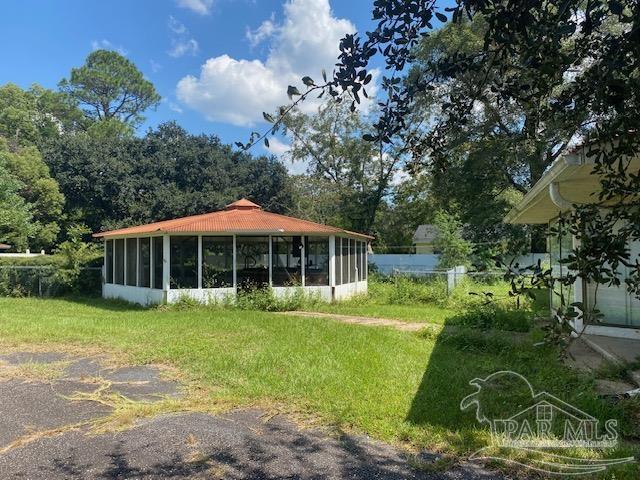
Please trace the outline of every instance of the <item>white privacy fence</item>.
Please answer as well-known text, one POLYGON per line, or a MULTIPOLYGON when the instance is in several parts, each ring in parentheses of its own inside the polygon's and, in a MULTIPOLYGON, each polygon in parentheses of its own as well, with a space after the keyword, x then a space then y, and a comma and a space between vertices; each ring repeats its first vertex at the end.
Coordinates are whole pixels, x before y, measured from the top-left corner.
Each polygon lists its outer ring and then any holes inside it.
POLYGON ((369 263, 375 265, 380 273, 387 275, 391 275, 395 272, 425 272, 438 270, 437 266, 439 261, 439 255, 435 254, 369 254, 368 259, 369 263))
MULTIPOLYGON (((436 254, 369 254, 368 258, 369 263, 375 265, 380 273, 387 275, 391 275, 395 272, 421 272, 438 271, 438 264, 440 255, 436 254)), ((543 263, 549 263, 549 254, 545 253, 530 253, 515 257, 505 258, 507 264, 512 260, 523 266, 534 264, 540 259, 543 263)))

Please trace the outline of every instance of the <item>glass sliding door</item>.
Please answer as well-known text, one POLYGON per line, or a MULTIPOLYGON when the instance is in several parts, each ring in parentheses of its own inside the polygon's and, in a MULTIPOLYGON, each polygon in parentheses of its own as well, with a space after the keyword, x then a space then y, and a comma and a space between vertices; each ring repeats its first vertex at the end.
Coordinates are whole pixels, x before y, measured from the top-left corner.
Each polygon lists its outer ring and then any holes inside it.
POLYGON ((127 238, 125 246, 126 250, 126 286, 137 286, 137 238, 127 238))
POLYGON ((297 286, 302 285, 302 236, 292 236, 288 237, 282 236, 272 236, 272 282, 274 286, 297 286))
POLYGON ((113 284, 113 269, 114 249, 113 240, 107 240, 105 247, 106 252, 105 253, 105 283, 113 284))
MULTIPOLYGON (((631 273, 631 269, 620 265, 618 268, 619 275, 618 276, 621 282, 621 286, 610 286, 603 284, 599 285, 593 282, 586 283, 586 296, 588 308, 596 308, 603 315, 599 323, 606 325, 640 328, 640 300, 632 293, 628 292, 625 281, 631 273)), ((630 252, 632 261, 637 259, 640 254, 640 242, 635 241, 630 243, 630 252)))
POLYGON ((152 237, 153 247, 153 289, 163 289, 163 237, 152 237))
POLYGON ((341 238, 341 283, 346 284, 350 282, 349 275, 349 239, 345 238, 341 238))
POLYGON ((170 236, 170 284, 171 288, 182 289, 188 289, 197 288, 198 284, 198 237, 194 236, 170 236))
POLYGON ((233 236, 206 236, 202 238, 202 253, 203 257, 202 262, 202 284, 203 288, 221 288, 233 286, 233 236))
POLYGON ((329 285, 329 237, 306 237, 306 245, 305 254, 306 258, 305 269, 305 285, 312 286, 325 286, 329 285))
MULTIPOLYGON (((634 294, 629 294, 629 325, 635 328, 640 328, 640 298, 634 294)), ((634 262, 640 258, 640 241, 636 240, 630 243, 630 257, 634 262)), ((629 274, 633 271, 629 268, 628 270, 629 274)))
POLYGON ((237 283, 239 288, 255 288, 268 286, 269 282, 269 237, 265 236, 238 236, 236 239, 236 255, 237 283))
POLYGON ((151 265, 150 246, 151 240, 149 237, 139 238, 138 266, 139 276, 139 286, 141 287, 150 288, 151 284, 150 285, 151 270, 150 272, 151 265))
POLYGON ((114 241, 114 252, 115 262, 114 279, 114 283, 121 285, 124 285, 124 239, 118 239, 114 241))
MULTIPOLYGON (((554 278, 566 277, 569 272, 566 266, 559 261, 566 258, 571 254, 573 247, 573 242, 572 235, 559 225, 558 220, 550 222, 550 227, 559 230, 559 234, 553 234, 548 237, 548 248, 550 255, 550 265, 554 278)), ((561 298, 564 297, 565 304, 567 305, 573 302, 573 288, 570 286, 561 286, 557 285, 551 293, 551 306, 554 310, 560 307, 561 303, 561 298)))

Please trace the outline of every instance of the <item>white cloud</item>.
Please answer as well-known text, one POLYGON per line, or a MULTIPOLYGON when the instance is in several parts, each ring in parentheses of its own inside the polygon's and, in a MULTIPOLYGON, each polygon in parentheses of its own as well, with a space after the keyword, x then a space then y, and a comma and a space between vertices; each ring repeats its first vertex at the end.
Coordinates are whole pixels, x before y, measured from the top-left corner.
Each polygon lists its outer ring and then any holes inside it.
MULTIPOLYGON (((334 18, 327 0, 290 0, 284 6, 285 17, 280 25, 273 20, 266 21, 248 36, 250 43, 270 39, 267 60, 234 59, 227 54, 208 59, 202 66, 199 76, 188 75, 177 83, 177 96, 183 103, 205 115, 206 119, 246 126, 262 121, 262 111, 272 112, 280 105, 288 103, 286 92, 288 85, 298 85, 301 89, 301 76, 308 75, 320 81, 320 73, 323 68, 330 72, 336 62, 339 51, 339 40, 347 33, 355 31, 355 27, 349 20, 334 18)), ((319 105, 315 100, 303 103, 304 110, 311 111, 319 105)), ((374 93, 372 86, 369 93, 374 93)))
POLYGON ((291 149, 291 145, 285 143, 276 137, 268 137, 269 147, 263 145, 266 150, 270 153, 278 157, 284 156, 291 149))
POLYGON ((251 46, 253 47, 261 43, 268 38, 270 38, 276 31, 277 27, 275 21, 275 15, 276 14, 272 13, 270 19, 264 21, 256 30, 251 30, 248 26, 246 32, 246 36, 251 46))
POLYGON ((177 0, 177 6, 188 9, 198 14, 202 15, 206 15, 210 13, 210 10, 214 0, 177 0))
POLYGON ((305 160, 299 160, 293 161, 285 159, 281 159, 280 161, 285 167, 290 175, 302 175, 307 173, 309 168, 309 163, 305 160))
POLYGON ((187 29, 184 24, 171 15, 170 14, 168 21, 168 26, 171 31, 177 34, 183 34, 187 32, 187 29))
POLYGON ((291 145, 284 142, 277 137, 270 136, 268 137, 269 147, 266 147, 266 145, 262 144, 262 148, 270 154, 274 155, 287 170, 290 175, 301 175, 307 173, 309 166, 309 160, 297 160, 293 161, 288 153, 290 153, 291 145))
POLYGON ((189 36, 189 31, 185 25, 174 17, 170 15, 168 21, 168 27, 171 32, 171 47, 167 52, 168 55, 175 58, 181 57, 188 54, 191 55, 195 55, 199 49, 199 45, 197 41, 189 36))
POLYGON ((277 105, 286 102, 286 95, 281 95, 286 87, 281 78, 277 78, 275 73, 258 60, 236 60, 226 55, 207 60, 202 67, 200 77, 187 76, 180 80, 177 87, 177 95, 180 100, 192 108, 204 114, 206 118, 212 121, 221 121, 239 125, 248 125, 261 118, 261 112, 273 110, 277 105))
POLYGON ((162 68, 162 65, 152 59, 149 60, 152 72, 155 73, 159 72, 162 68))
POLYGON ((192 38, 187 39, 172 39, 172 45, 171 49, 167 52, 169 56, 176 58, 181 57, 187 54, 194 55, 198 52, 199 48, 198 42, 192 38))
POLYGON ((108 40, 104 39, 100 40, 94 40, 90 43, 93 51, 102 49, 105 50, 110 50, 118 52, 121 55, 126 56, 128 53, 128 51, 122 47, 114 44, 108 40))

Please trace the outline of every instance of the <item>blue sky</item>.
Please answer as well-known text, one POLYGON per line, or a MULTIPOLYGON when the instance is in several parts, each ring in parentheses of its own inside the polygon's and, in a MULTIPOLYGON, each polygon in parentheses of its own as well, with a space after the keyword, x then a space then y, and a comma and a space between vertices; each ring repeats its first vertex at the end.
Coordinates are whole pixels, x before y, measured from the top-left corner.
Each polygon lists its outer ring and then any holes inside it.
MULTIPOLYGON (((56 2, 37 0, 3 0, 0 21, 0 83, 13 82, 25 88, 35 82, 52 89, 75 66, 80 66, 93 48, 108 48, 120 51, 136 64, 162 95, 163 101, 155 112, 146 112, 147 120, 138 133, 165 121, 174 120, 192 133, 214 133, 229 143, 246 139, 251 130, 264 128, 260 121, 262 110, 272 110, 278 105, 286 102, 285 86, 308 74, 319 79, 321 67, 330 70, 336 56, 338 39, 347 31, 371 29, 370 13, 372 0, 62 0, 56 2)), ((273 153, 279 153, 277 142, 273 153)))
POLYGON ((330 46, 324 45, 350 25, 358 29, 370 27, 371 2, 367 0, 331 1, 329 17, 321 11, 328 0, 292 0, 299 7, 298 12, 286 11, 282 0, 100 0, 67 0, 54 2, 37 0, 4 0, 0 20, 0 59, 0 83, 13 82, 25 88, 35 82, 52 89, 75 66, 79 66, 95 47, 111 48, 125 53, 157 88, 164 100, 155 113, 149 111, 141 132, 161 122, 174 119, 192 133, 215 133, 228 143, 245 139, 252 126, 260 126, 248 113, 255 105, 257 119, 261 114, 261 107, 268 104, 256 100, 256 96, 273 97, 277 88, 287 83, 283 77, 298 74, 319 75, 319 71, 302 71, 305 67, 316 68, 319 62, 305 61, 300 51, 293 51, 293 65, 281 65, 292 43, 308 40, 306 58, 313 58, 320 49, 326 61, 330 46), (228 86, 238 85, 236 92, 224 91, 221 98, 208 102, 204 99, 225 80, 228 86), (200 76, 203 65, 210 59, 218 59, 212 78, 202 82, 200 76), (245 73, 257 83, 264 82, 268 86, 248 91, 237 76, 245 73), (190 75, 194 79, 182 95, 177 94, 179 82, 190 75), (303 29, 294 30, 302 12, 312 20, 303 29), (324 27, 309 30, 309 24, 324 27), (264 68, 271 56, 272 67, 264 68), (230 71, 226 62, 237 69, 230 71), (234 117, 238 109, 244 112, 234 117))

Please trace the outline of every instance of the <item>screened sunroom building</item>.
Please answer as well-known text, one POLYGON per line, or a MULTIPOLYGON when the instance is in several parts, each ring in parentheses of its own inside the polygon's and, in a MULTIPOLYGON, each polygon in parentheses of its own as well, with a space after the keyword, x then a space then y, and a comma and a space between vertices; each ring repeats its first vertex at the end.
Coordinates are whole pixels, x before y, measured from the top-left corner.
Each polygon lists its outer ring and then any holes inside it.
POLYGON ((99 233, 93 235, 104 240, 103 297, 120 299, 144 305, 174 302, 185 295, 206 303, 235 295, 239 289, 271 287, 276 295, 282 295, 299 287, 328 301, 344 299, 367 291, 367 255, 370 236, 308 221, 265 211, 258 205, 244 198, 227 206, 224 210, 99 233))

